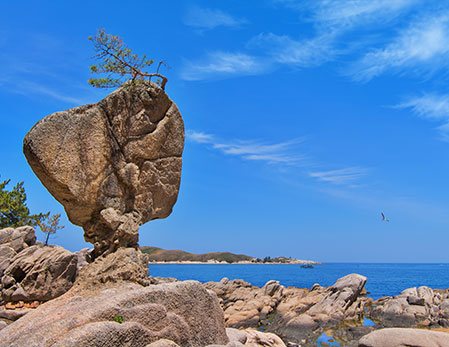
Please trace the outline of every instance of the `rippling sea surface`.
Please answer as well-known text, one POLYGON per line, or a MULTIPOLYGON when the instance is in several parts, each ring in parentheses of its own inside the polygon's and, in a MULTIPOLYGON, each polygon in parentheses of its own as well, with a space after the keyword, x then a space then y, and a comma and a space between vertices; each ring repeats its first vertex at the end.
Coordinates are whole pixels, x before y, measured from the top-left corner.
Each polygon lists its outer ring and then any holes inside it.
POLYGON ((390 296, 399 294, 404 289, 417 286, 426 286, 436 289, 444 289, 449 288, 449 264, 429 264, 381 263, 332 263, 324 265, 316 265, 311 269, 305 269, 298 265, 264 264, 245 265, 241 264, 229 265, 215 264, 149 264, 150 276, 165 277, 172 277, 182 280, 196 279, 201 282, 214 281, 219 281, 224 277, 231 279, 242 279, 256 286, 262 286, 269 280, 278 280, 282 285, 303 288, 311 288, 313 284, 318 283, 322 286, 330 286, 339 278, 351 273, 356 273, 366 276, 368 280, 366 286, 369 296, 375 300, 383 296, 390 296))

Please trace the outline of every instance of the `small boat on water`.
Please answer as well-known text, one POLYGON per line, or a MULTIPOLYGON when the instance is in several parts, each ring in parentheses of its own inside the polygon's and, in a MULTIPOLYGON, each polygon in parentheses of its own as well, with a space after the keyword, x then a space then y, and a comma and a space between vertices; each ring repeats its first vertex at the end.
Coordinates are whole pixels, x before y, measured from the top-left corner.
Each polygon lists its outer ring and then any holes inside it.
POLYGON ((300 266, 302 267, 300 268, 310 269, 315 267, 311 264, 304 264, 300 266))

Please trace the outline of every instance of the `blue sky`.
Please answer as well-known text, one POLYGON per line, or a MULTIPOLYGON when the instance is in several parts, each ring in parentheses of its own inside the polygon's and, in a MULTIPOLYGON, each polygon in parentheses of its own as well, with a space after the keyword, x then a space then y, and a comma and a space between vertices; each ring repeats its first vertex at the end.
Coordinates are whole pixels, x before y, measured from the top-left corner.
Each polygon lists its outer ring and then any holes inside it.
POLYGON ((228 251, 261 257, 281 255, 332 262, 449 262, 449 187, 447 183, 449 168, 449 1, 392 0, 340 1, 323 0, 133 1, 126 5, 121 1, 30 1, 3 3, 0 15, 0 92, 2 135, 0 139, 1 179, 24 182, 31 212, 49 211, 63 214, 65 228, 53 238, 53 242, 73 251, 90 245, 84 242, 82 229, 69 223, 61 205, 52 198, 32 172, 22 153, 22 138, 38 120, 51 113, 99 100, 109 93, 87 85, 93 49, 87 38, 101 28, 122 38, 136 53, 145 54, 157 61, 165 59, 171 68, 163 71, 168 78, 167 93, 177 104, 185 120, 186 139, 181 187, 177 203, 171 216, 164 220, 149 222, 140 228, 140 244, 197 252, 228 251), (385 213, 390 222, 382 222, 380 212, 385 213))

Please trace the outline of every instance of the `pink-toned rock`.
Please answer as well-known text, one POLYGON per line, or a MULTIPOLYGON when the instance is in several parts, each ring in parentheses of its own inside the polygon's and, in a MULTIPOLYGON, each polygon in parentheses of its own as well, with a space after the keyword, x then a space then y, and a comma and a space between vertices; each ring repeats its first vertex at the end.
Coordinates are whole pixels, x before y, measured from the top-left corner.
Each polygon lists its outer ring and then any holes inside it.
POLYGON ((416 347, 449 347, 449 333, 437 332, 428 330, 420 329, 396 328, 388 328, 374 331, 362 337, 359 341, 359 347, 416 347))
POLYGON ((170 213, 177 199, 181 176, 182 156, 184 141, 184 127, 182 118, 176 105, 159 86, 153 83, 141 83, 134 86, 126 85, 115 91, 96 104, 86 105, 49 115, 37 123, 25 137, 23 147, 24 153, 31 167, 46 188, 64 207, 71 222, 83 227, 85 240, 94 244, 94 257, 113 252, 120 247, 138 247, 138 226, 154 219, 166 218, 170 213))
POLYGON ((43 304, 23 317, 0 331, 0 347, 21 346, 33 347, 74 346, 92 347, 97 346, 125 346, 142 347, 162 339, 170 340, 183 347, 200 347, 212 344, 226 345, 229 341, 225 331, 223 315, 215 295, 210 293, 197 281, 184 281, 143 287, 134 283, 119 282, 115 283, 109 282, 100 287, 84 288, 74 288, 60 297, 43 304))

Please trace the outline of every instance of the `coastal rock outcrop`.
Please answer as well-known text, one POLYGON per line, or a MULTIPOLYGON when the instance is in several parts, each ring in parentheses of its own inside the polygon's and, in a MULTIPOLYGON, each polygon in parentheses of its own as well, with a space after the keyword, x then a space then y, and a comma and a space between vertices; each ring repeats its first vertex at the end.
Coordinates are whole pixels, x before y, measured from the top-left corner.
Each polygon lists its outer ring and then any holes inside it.
MULTIPOLYGON (((15 228, 8 228, 0 230, 0 288, 1 302, 5 303, 22 301, 28 303, 35 301, 47 301, 59 296, 68 291, 72 286, 79 271, 88 263, 89 253, 88 249, 75 253, 66 250, 61 247, 52 245, 46 246, 36 240, 34 228, 29 226, 15 228)), ((0 308, 0 316, 8 319, 21 317, 20 313, 3 312, 0 308)), ((21 313, 26 311, 21 309, 21 313)))
POLYGON ((229 281, 226 277, 219 282, 209 282, 205 283, 205 287, 215 292, 218 296, 224 311, 226 326, 235 328, 244 327, 253 327, 266 324, 268 315, 272 313, 283 296, 284 287, 280 285, 278 281, 269 281, 261 288, 254 286, 242 280, 233 280, 229 281))
POLYGON ((335 284, 329 287, 314 286, 311 291, 305 291, 297 288, 287 289, 284 297, 277 307, 275 316, 270 330, 291 341, 300 342, 323 331, 324 329, 336 326, 344 321, 360 320, 363 315, 366 298, 361 295, 363 289, 368 278, 358 274, 350 274, 337 280, 335 284))
POLYGON ((23 147, 28 163, 46 188, 64 207, 71 222, 83 227, 85 240, 94 244, 94 258, 100 255, 112 253, 120 247, 137 247, 139 226, 151 220, 168 217, 177 199, 180 182, 184 136, 184 127, 182 118, 176 105, 158 85, 149 82, 136 85, 127 85, 115 91, 99 102, 51 114, 38 122, 25 137, 23 147))
POLYGON ((71 288, 75 280, 77 271, 77 257, 74 253, 70 252, 59 246, 53 246, 33 245, 22 251, 13 258, 10 264, 3 273, 1 280, 1 295, 4 302, 19 301, 46 301, 52 299, 61 295, 71 288))
POLYGON ((407 347, 411 346, 416 347, 449 347, 449 333, 419 329, 393 328, 387 328, 374 331, 362 337, 359 341, 358 347, 407 347))
POLYGON ((436 328, 438 327, 449 328, 449 290, 434 290, 428 287, 422 286, 417 288, 415 287, 404 290, 400 295, 381 298, 374 302, 374 305, 367 307, 367 316, 377 323, 375 324, 382 327, 419 327, 436 328))
POLYGON ((29 226, 25 226, 14 229, 15 228, 6 228, 0 230, 0 279, 3 273, 10 264, 15 255, 24 249, 35 244, 36 242, 36 238, 34 228, 29 226))
POLYGON ((228 343, 222 311, 214 294, 206 290, 198 281, 186 281, 144 286, 129 282, 107 283, 99 288, 76 290, 75 287, 63 295, 42 305, 15 322, 0 330, 0 346, 83 346, 87 347, 100 346, 125 346, 142 347, 162 339, 167 339, 181 346, 201 347, 213 344, 224 345, 228 343))
POLYGON ((316 337, 326 329, 333 328, 346 321, 356 321, 360 322, 364 313, 364 307, 371 301, 364 296, 364 288, 367 278, 357 274, 351 274, 341 278, 333 285, 329 287, 322 287, 318 285, 314 285, 311 290, 296 288, 286 288, 275 281, 269 281, 261 288, 254 286, 242 280, 229 280, 225 278, 218 282, 206 282, 205 286, 216 293, 224 310, 226 325, 233 328, 252 327, 263 327, 266 332, 272 332, 280 336, 286 341, 294 343, 303 343, 308 339, 316 337))

